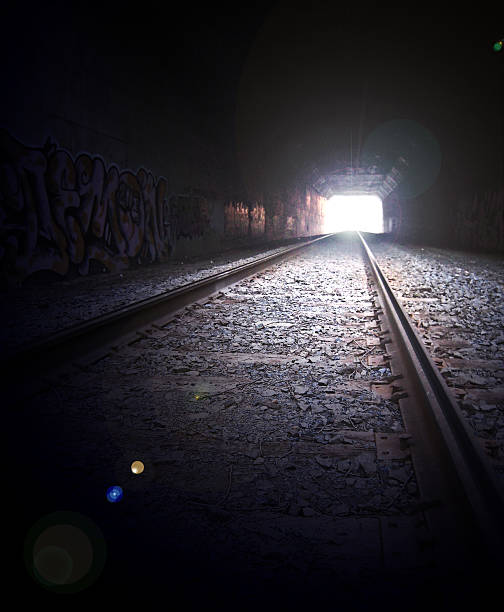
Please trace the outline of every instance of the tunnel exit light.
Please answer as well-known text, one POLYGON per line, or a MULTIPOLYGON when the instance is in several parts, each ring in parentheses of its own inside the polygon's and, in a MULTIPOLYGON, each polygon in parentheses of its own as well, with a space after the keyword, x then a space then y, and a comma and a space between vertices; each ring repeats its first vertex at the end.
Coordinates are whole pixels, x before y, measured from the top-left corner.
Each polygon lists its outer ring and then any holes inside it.
POLYGON ((374 233, 383 233, 383 209, 381 200, 378 196, 334 195, 326 202, 325 211, 324 233, 330 233, 346 231, 360 231, 374 233))

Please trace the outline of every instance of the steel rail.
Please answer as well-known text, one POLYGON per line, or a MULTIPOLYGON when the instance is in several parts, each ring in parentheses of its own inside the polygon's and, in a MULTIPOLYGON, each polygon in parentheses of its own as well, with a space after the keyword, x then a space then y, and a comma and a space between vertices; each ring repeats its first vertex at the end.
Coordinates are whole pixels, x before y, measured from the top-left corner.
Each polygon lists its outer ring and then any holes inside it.
POLYGON ((327 234, 297 245, 286 248, 280 252, 265 256, 248 263, 237 266, 229 270, 208 276, 202 279, 142 300, 67 328, 49 336, 25 345, 10 353, 1 357, 0 366, 9 383, 25 377, 24 373, 31 370, 36 374, 45 373, 61 365, 95 351, 101 347, 112 345, 151 323, 174 316, 176 312, 188 305, 208 297, 222 289, 256 273, 311 246, 321 240, 328 238, 332 234, 327 234))
POLYGON ((460 526, 467 531, 476 529, 492 563, 502 564, 502 553, 504 541, 504 495, 494 469, 476 437, 468 425, 452 394, 410 322, 409 317, 395 296, 369 247, 361 234, 357 232, 360 239, 376 284, 381 304, 393 334, 392 342, 400 345, 397 349, 401 368, 406 368, 409 376, 416 376, 415 389, 422 394, 421 419, 411 414, 415 409, 410 404, 406 410, 401 409, 405 421, 415 422, 422 421, 421 432, 413 446, 412 451, 418 450, 424 463, 419 470, 429 473, 439 480, 438 492, 442 497, 451 488, 450 499, 458 505, 454 512, 463 514, 469 510, 469 515, 459 516, 460 526), (438 443, 444 444, 444 450, 439 448, 438 443), (419 447, 425 445, 423 451, 419 447))

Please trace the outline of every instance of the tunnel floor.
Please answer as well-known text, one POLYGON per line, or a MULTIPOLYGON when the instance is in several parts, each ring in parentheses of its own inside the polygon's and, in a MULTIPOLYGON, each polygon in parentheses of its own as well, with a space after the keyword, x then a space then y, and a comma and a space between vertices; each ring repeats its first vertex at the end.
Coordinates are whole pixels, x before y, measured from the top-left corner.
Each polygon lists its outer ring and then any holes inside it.
MULTIPOLYGON (((422 608, 434 598, 453 603, 475 595, 482 600, 489 585, 477 575, 474 558, 467 560, 471 581, 440 564, 425 518, 410 458, 393 444, 404 431, 399 407, 387 382, 388 371, 377 325, 376 305, 357 243, 343 235, 229 288, 206 304, 192 306, 151 338, 146 338, 85 370, 50 377, 37 395, 10 397, 9 431, 16 432, 8 446, 24 481, 13 482, 12 495, 17 504, 21 535, 42 516, 57 511, 78 512, 95 522, 102 532, 108 557, 97 583, 77 594, 60 596, 43 589, 25 573, 24 592, 40 602, 58 606, 120 601, 145 605, 161 596, 168 605, 183 597, 185 610, 217 603, 221 609, 302 609, 309 604, 331 604, 356 610, 422 608), (104 495, 110 485, 120 485, 125 493, 120 502, 110 503, 104 495), (131 474, 131 461, 142 460, 146 470, 140 475, 131 474)), ((489 273, 488 283, 498 282, 474 255, 473 273, 489 273)), ((489 338, 493 358, 501 357, 503 345, 489 338)), ((399 265, 392 250, 385 258, 391 274, 399 265)), ((492 440, 502 436, 502 423, 495 420, 492 440)))
POLYGON ((79 323, 107 313, 131 302, 147 298, 208 276, 228 270, 234 266, 248 263, 263 256, 279 252, 289 244, 297 244, 300 238, 246 248, 232 248, 222 253, 214 253, 207 257, 185 256, 150 265, 143 265, 111 273, 101 265, 99 272, 63 280, 57 274, 44 272, 30 276, 21 286, 11 285, 2 288, 0 306, 0 315, 4 323, 0 331, 0 341, 4 351, 14 350, 22 344, 34 341, 79 323))

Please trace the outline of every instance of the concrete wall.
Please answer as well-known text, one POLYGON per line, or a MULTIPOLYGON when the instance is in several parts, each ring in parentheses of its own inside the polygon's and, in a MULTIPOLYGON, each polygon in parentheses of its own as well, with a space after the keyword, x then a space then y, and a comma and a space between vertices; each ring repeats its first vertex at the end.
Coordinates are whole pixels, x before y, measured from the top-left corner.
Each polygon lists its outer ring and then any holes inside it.
POLYGON ((491 251, 504 252, 504 185, 498 188, 476 191, 469 197, 458 199, 453 206, 453 224, 452 228, 455 245, 476 250, 481 249, 491 251))
POLYGON ((267 239, 274 239, 288 237, 298 237, 322 234, 323 228, 323 207, 326 199, 309 186, 293 182, 289 187, 282 191, 271 193, 266 203, 266 218, 265 231, 267 239))
POLYGON ((385 230, 401 241, 446 246, 453 248, 479 250, 491 252, 504 252, 504 185, 487 188, 478 188, 469 185, 464 186, 454 181, 450 184, 441 181, 419 197, 412 199, 403 199, 396 192, 392 192, 384 201, 384 220, 385 230))
POLYGON ((105 270, 113 271, 163 261, 171 257, 211 253, 228 247, 321 234, 321 198, 304 185, 282 179, 273 192, 253 173, 240 166, 233 149, 232 104, 220 108, 227 95, 213 101, 204 97, 196 74, 185 67, 196 69, 202 58, 184 61, 191 53, 190 37, 168 38, 158 19, 150 20, 152 31, 139 49, 136 39, 135 19, 124 19, 113 9, 94 15, 59 3, 35 6, 29 11, 14 4, 7 10, 6 21, 9 25, 0 42, 2 95, 0 99, 0 268, 4 278, 16 283, 39 273, 65 278, 105 270), (179 50, 181 41, 189 47, 179 50))
MULTIPOLYGON (((92 261, 113 272, 129 267, 132 262, 145 263, 164 259, 173 251, 175 238, 180 229, 174 216, 178 203, 170 198, 166 178, 153 176, 151 172, 143 168, 134 171, 106 163, 103 157, 84 152, 75 155, 49 140, 40 147, 26 146, 4 130, 0 130, 0 258, 4 275, 10 280, 21 281, 31 274, 43 270, 66 276, 72 271, 88 275, 92 261)), ((196 215, 189 215, 183 218, 191 232, 201 231, 202 220, 196 215)))
MULTIPOLYGON (((323 198, 306 186, 296 186, 257 202, 228 200, 225 195, 194 187, 182 193, 173 191, 166 176, 156 176, 147 168, 128 169, 107 161, 102 155, 85 151, 73 152, 63 148, 50 139, 40 146, 27 146, 3 128, 0 132, 0 261, 4 278, 10 282, 18 283, 38 272, 51 272, 62 277, 84 275, 105 269, 115 272, 134 266, 164 261, 173 256, 205 254, 235 245, 321 234, 323 198)), ((200 183, 195 167, 195 183, 200 183)))

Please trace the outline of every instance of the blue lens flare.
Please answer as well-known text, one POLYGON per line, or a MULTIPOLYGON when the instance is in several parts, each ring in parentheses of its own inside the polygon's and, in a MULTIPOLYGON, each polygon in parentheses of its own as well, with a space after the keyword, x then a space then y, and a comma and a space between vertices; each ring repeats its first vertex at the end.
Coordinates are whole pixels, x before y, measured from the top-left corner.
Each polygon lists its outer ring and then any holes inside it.
POLYGON ((123 491, 121 487, 119 486, 112 486, 108 488, 106 496, 109 502, 113 502, 111 503, 117 502, 121 500, 123 496, 123 491))

